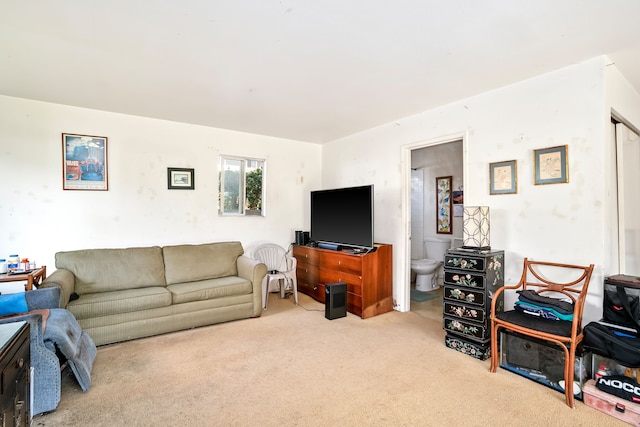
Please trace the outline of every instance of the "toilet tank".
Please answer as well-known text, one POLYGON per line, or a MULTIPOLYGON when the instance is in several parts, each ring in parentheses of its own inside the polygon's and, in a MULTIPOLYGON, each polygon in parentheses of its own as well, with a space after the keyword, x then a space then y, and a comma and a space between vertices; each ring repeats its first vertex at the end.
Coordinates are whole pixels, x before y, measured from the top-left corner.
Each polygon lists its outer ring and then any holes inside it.
POLYGON ((451 239, 448 239, 436 237, 427 237, 424 242, 425 248, 425 254, 427 259, 431 259, 435 260, 442 261, 446 252, 451 246, 451 239))

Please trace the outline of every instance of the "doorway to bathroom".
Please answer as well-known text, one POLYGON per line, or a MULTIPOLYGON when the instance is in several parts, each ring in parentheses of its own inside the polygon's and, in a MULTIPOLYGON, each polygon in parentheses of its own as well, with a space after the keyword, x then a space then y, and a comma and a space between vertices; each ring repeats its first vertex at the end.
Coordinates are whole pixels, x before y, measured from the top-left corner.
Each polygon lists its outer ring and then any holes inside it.
POLYGON ((409 253, 406 259, 410 260, 408 280, 409 309, 430 318, 438 320, 442 318, 442 286, 443 276, 442 263, 445 247, 460 246, 462 237, 462 209, 464 202, 464 139, 460 137, 410 147, 410 206, 409 253), (451 204, 446 199, 443 204, 443 196, 450 198, 451 204), (438 263, 435 269, 432 260, 438 263), (442 182, 446 187, 443 194, 442 182), (426 247, 431 248, 429 254, 426 247))

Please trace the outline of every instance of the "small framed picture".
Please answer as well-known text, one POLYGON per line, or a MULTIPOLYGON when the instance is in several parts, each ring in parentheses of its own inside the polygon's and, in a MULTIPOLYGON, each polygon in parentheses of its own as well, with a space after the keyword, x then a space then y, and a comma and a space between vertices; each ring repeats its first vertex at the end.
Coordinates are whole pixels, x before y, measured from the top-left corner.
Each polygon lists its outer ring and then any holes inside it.
POLYGON ((534 181, 535 185, 541 185, 559 183, 569 183, 568 170, 568 149, 567 145, 559 146, 534 150, 534 181))
POLYGON ((108 186, 107 137, 72 134, 63 133, 62 138, 63 160, 63 190, 108 190, 108 186))
POLYGON ((195 188, 195 184, 194 169, 184 168, 168 168, 168 189, 181 189, 192 190, 195 188))
POLYGON ((500 162, 490 163, 489 167, 490 181, 490 195, 509 194, 517 194, 517 160, 509 160, 500 162))

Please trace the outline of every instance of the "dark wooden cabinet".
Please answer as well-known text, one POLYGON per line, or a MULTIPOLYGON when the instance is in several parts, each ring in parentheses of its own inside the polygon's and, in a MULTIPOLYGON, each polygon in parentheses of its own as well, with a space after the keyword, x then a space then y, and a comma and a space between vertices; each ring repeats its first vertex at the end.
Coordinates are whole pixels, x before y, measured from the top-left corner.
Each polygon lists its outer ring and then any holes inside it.
POLYGON ((392 246, 387 244, 375 244, 376 251, 365 254, 355 254, 348 251, 337 251, 305 246, 293 246, 293 254, 297 261, 297 274, 298 290, 323 303, 325 302, 325 285, 330 283, 343 282, 347 284, 347 311, 363 318, 370 317, 393 310, 392 279, 392 246))
MULTIPOLYGON (((490 315, 493 293, 504 284, 504 250, 473 251, 456 249, 449 249, 444 257, 443 326, 446 332, 445 343, 448 347, 470 355, 479 359, 484 360, 490 357, 490 344, 491 338, 490 315)), ((502 293, 497 304, 498 310, 503 310, 503 298, 502 293)))
POLYGON ((1 399, 0 426, 30 426, 30 328, 28 323, 22 321, 10 323, 0 324, 0 343, 2 347, 0 351, 0 391, 1 399))

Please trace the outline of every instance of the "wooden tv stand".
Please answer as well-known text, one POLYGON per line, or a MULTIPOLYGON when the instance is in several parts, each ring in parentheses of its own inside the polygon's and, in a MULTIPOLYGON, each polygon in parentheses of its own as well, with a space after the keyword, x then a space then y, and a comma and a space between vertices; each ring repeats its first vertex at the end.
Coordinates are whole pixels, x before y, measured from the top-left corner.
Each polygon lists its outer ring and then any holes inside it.
POLYGON ((366 254, 355 254, 348 251, 337 251, 305 246, 293 246, 293 254, 297 261, 297 278, 298 290, 323 303, 325 302, 325 284, 343 282, 347 284, 347 311, 363 318, 367 318, 393 310, 392 279, 392 246, 387 244, 375 244, 376 251, 366 254))

